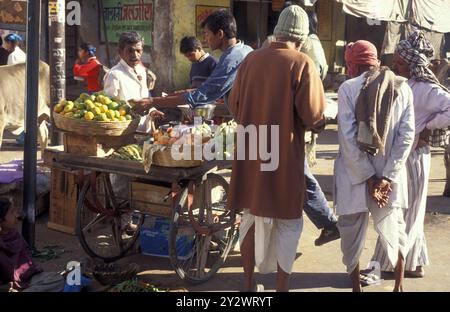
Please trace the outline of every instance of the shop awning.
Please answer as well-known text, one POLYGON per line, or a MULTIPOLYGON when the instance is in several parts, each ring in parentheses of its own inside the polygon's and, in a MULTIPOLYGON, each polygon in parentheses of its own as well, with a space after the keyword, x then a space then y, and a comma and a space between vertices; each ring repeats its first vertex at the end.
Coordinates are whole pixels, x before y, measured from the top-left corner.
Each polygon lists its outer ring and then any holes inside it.
POLYGON ((450 20, 447 15, 450 10, 450 0, 359 0, 335 0, 343 4, 343 8, 345 13, 358 17, 369 18, 384 21, 408 22, 432 31, 444 33, 450 32, 450 20))
MULTIPOLYGON (((251 2, 266 3, 270 3, 272 6, 272 10, 276 12, 277 12, 281 11, 285 4, 286 0, 233 0, 236 2, 251 2)), ((306 6, 312 6, 319 0, 300 0, 300 3, 306 6)), ((328 1, 330 0, 326 0, 328 1)))

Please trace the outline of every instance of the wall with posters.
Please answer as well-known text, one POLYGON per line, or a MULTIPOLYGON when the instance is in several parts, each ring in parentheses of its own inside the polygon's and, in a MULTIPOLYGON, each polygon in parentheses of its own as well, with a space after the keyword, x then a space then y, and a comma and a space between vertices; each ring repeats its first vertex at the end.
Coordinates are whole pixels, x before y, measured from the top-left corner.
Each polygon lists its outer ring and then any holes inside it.
MULTIPOLYGON (((179 52, 179 43, 183 36, 198 36, 200 40, 203 36, 199 32, 199 26, 204 17, 214 10, 230 7, 230 0, 103 0, 107 29, 111 66, 115 65, 119 61, 117 41, 120 32, 130 30, 136 30, 144 36, 145 42, 143 61, 157 76, 157 80, 154 95, 160 95, 162 91, 169 92, 189 87, 189 76, 190 64, 179 52), (146 13, 145 8, 151 8, 151 3, 153 8, 146 13), (127 20, 126 15, 134 20, 127 20)), ((97 55, 104 64, 108 65, 107 61, 106 44, 100 10, 96 1, 88 0, 81 0, 82 13, 81 20, 81 26, 79 27, 80 41, 89 42, 97 46, 97 55)))
POLYGON ((196 36, 203 41, 203 37, 201 32, 200 25, 204 18, 214 11, 225 8, 230 8, 230 0, 175 0, 173 3, 172 17, 173 27, 173 45, 172 49, 175 56, 174 78, 174 87, 177 89, 182 89, 189 86, 189 77, 190 63, 186 60, 184 56, 179 53, 179 46, 181 39, 185 36, 196 36))
MULTIPOLYGON (((0 36, 3 38, 10 33, 17 33, 25 40, 20 43, 20 46, 25 52, 26 48, 26 30, 27 8, 27 0, 0 0, 0 36)), ((44 61, 48 61, 47 25, 48 25, 47 16, 47 11, 42 8, 41 23, 40 58, 44 61)), ((48 0, 42 0, 42 7, 46 8, 48 0)))
MULTIPOLYGON (((26 30, 27 8, 27 2, 22 0, 2 0, 0 3, 0 36, 3 38, 10 33, 17 33, 26 39, 26 30)), ((26 49, 25 42, 22 42, 20 45, 22 49, 26 49)))
MULTIPOLYGON (((172 40, 173 36, 171 22, 171 3, 167 0, 142 0, 115 1, 103 0, 104 8, 104 14, 107 15, 107 34, 109 45, 109 55, 110 65, 113 66, 119 61, 117 40, 122 31, 135 30, 145 37, 145 43, 143 61, 157 76, 158 80, 156 86, 155 94, 160 94, 160 92, 168 89, 173 90, 173 68, 175 63, 172 51, 172 40), (144 6, 144 10, 141 15, 142 3, 144 6), (137 20, 129 21, 131 19, 137 18, 137 20), (121 10, 122 16, 118 15, 121 10)), ((94 44, 97 48, 97 55, 103 64, 108 65, 108 56, 100 10, 97 1, 87 0, 83 0, 81 3, 82 14, 81 19, 81 25, 79 28, 80 42, 88 42, 94 44)))
POLYGON ((0 29, 19 30, 24 31, 26 26, 26 22, 27 16, 26 14, 27 10, 27 2, 23 0, 2 0, 0 3, 0 29))

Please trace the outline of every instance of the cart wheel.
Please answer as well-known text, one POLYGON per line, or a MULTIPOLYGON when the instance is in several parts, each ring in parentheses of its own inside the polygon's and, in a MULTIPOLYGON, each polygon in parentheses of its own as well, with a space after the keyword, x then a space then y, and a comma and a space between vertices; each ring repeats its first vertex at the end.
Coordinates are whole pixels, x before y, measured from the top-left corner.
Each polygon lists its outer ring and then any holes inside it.
POLYGON ((207 179, 197 186, 194 192, 191 219, 188 212, 188 200, 189 192, 187 187, 181 191, 177 205, 173 211, 170 228, 169 247, 171 263, 180 278, 194 284, 199 284, 207 281, 221 268, 234 244, 237 233, 235 222, 236 213, 226 209, 228 192, 228 183, 224 178, 216 174, 208 174, 207 179), (212 233, 202 234, 195 230, 191 223, 192 217, 203 228, 216 228, 212 233), (223 225, 221 229, 217 230, 219 226, 223 225))
POLYGON ((102 174, 98 175, 95 184, 90 180, 86 181, 80 193, 77 208, 77 235, 84 250, 88 255, 95 258, 99 258, 106 262, 113 262, 123 257, 132 247, 135 243, 139 235, 140 229, 144 219, 144 215, 131 211, 130 202, 128 198, 121 198, 115 195, 110 179, 109 174, 102 174), (97 186, 92 187, 93 183, 97 186))

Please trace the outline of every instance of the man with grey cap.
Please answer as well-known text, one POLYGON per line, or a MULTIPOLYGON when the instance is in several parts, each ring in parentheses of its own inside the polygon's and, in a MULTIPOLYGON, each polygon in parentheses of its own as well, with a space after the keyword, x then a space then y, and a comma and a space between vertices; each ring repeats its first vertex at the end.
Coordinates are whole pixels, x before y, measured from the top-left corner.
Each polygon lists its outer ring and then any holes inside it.
MULTIPOLYGON (((263 291, 262 285, 257 285, 254 279, 254 266, 258 267, 260 273, 269 273, 277 271, 277 291, 289 291, 289 279, 295 259, 297 247, 303 226, 302 209, 306 193, 303 161, 305 156, 304 130, 317 130, 322 128, 324 124, 325 97, 321 80, 313 61, 299 50, 309 34, 309 25, 307 13, 299 6, 293 5, 282 11, 274 33, 277 40, 268 47, 250 53, 241 65, 229 99, 230 110, 238 123, 245 127, 252 125, 256 126, 260 144, 279 149, 278 167, 271 171, 262 171, 260 166, 268 161, 258 156, 256 160, 234 160, 228 204, 230 209, 244 211, 240 228, 240 240, 245 278, 244 291, 263 291), (265 125, 278 130, 278 138, 273 129, 269 135, 263 130, 265 125), (276 136, 276 148, 269 140, 273 141, 276 136), (289 189, 296 191, 285 192, 289 189)), ((245 149, 249 151, 249 142, 245 141, 245 149)))

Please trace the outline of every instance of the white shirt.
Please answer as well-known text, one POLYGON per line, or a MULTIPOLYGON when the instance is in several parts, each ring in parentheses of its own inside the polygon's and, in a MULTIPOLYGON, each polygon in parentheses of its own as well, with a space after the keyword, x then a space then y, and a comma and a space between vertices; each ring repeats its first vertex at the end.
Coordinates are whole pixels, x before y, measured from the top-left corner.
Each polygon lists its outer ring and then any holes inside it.
POLYGON ((147 85, 147 76, 145 68, 140 65, 133 69, 123 60, 121 59, 119 63, 115 66, 105 75, 104 82, 104 92, 111 97, 118 97, 122 100, 128 101, 131 100, 138 100, 149 97, 149 91, 147 85))
POLYGON ((385 149, 385 155, 379 154, 373 157, 360 150, 357 144, 357 125, 355 115, 355 107, 364 79, 364 75, 347 81, 340 87, 338 95, 338 103, 339 107, 338 122, 339 153, 335 163, 334 173, 335 177, 335 204, 338 215, 349 215, 368 211, 368 206, 375 204, 368 196, 366 181, 374 175, 380 178, 384 176, 393 181, 393 190, 390 197, 390 201, 387 207, 408 208, 408 196, 406 162, 414 142, 415 132, 413 98, 412 92, 408 84, 404 83, 394 104, 389 128, 387 133, 385 149))
POLYGON ((408 82, 412 90, 414 97, 414 101, 416 124, 416 134, 417 136, 426 128, 430 130, 441 129, 446 128, 450 126, 450 94, 435 84, 427 82, 416 81, 415 79, 410 79, 408 82))
POLYGON ((326 58, 325 53, 321 44, 321 42, 318 36, 314 34, 308 36, 306 44, 302 47, 302 51, 310 57, 314 62, 322 80, 326 78, 328 71, 328 66, 326 58))
POLYGON ((26 53, 19 48, 21 47, 16 47, 15 49, 8 57, 7 65, 13 65, 26 62, 26 53))
MULTIPOLYGON (((133 100, 138 100, 149 97, 149 90, 147 86, 147 74, 145 68, 141 65, 136 66, 134 69, 127 64, 122 58, 119 63, 110 70, 105 76, 104 81, 104 91, 107 96, 119 98, 126 101, 133 100)), ((142 117, 138 129, 138 131, 147 133, 151 131, 151 123, 150 112, 148 115, 142 117)), ((151 112, 156 108, 151 108, 150 111, 151 112)))

